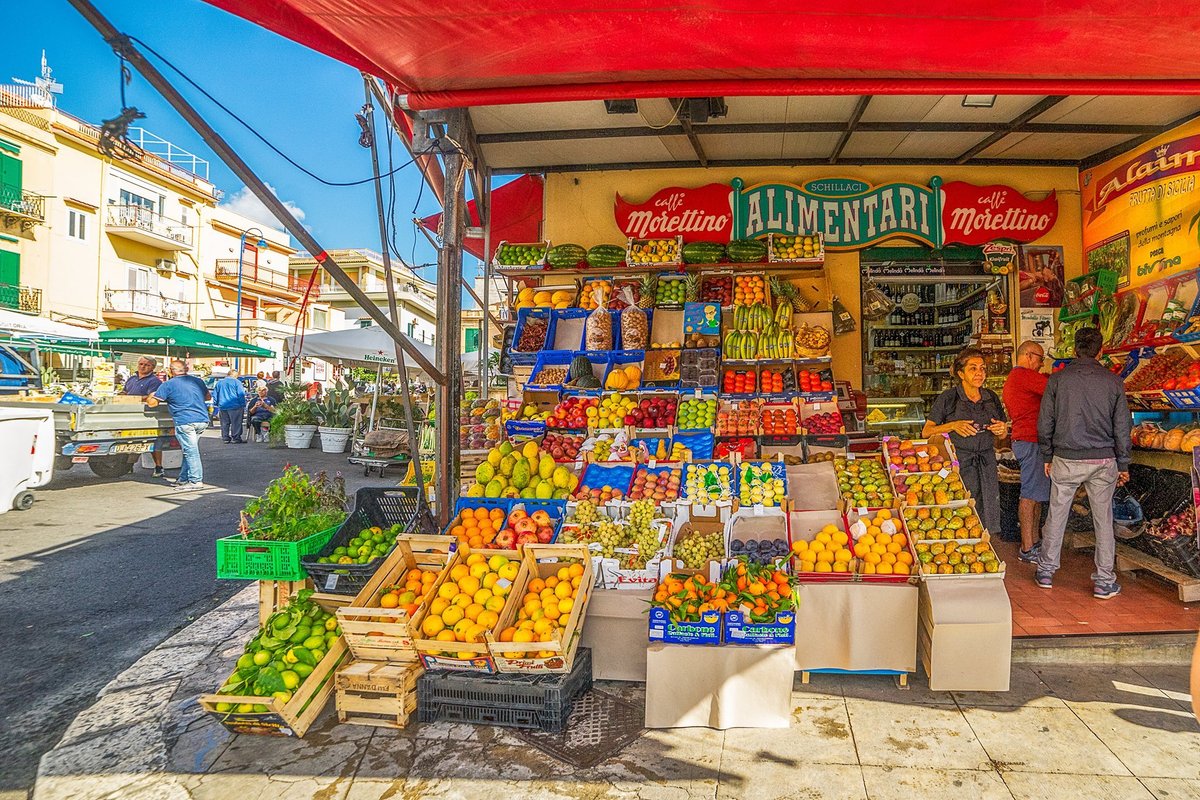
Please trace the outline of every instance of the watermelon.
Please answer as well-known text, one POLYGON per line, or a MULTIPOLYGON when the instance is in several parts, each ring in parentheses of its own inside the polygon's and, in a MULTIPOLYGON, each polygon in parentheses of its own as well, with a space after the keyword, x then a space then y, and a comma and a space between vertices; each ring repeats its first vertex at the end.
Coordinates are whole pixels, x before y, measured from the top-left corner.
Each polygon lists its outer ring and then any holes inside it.
POLYGON ((581 377, 586 376, 595 377, 593 372, 591 363, 589 359, 582 355, 576 355, 570 363, 568 373, 568 382, 578 381, 581 377))
POLYGON ((719 243, 713 242, 691 242, 684 245, 682 249, 682 256, 685 263, 694 264, 708 264, 721 262, 725 255, 725 247, 719 243))
POLYGON ((546 255, 547 264, 553 268, 574 268, 586 259, 587 251, 582 247, 575 244, 561 244, 550 248, 546 255))
POLYGON ((625 249, 616 245, 601 244, 593 247, 587 251, 586 256, 587 263, 593 268, 612 269, 625 261, 625 249))
POLYGON ((767 248, 766 243, 760 240, 734 240, 726 248, 729 259, 736 263, 753 263, 761 261, 767 256, 767 248))

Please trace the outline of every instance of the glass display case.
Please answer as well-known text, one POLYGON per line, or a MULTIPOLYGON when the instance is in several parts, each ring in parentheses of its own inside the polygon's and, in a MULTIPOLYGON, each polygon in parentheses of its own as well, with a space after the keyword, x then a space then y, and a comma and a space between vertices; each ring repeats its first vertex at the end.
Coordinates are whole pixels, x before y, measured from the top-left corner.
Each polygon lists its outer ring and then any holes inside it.
POLYGON ((919 435, 925 421, 925 403, 921 397, 898 397, 896 398, 868 398, 867 403, 867 412, 865 420, 867 431, 880 435, 893 435, 914 437, 919 435))

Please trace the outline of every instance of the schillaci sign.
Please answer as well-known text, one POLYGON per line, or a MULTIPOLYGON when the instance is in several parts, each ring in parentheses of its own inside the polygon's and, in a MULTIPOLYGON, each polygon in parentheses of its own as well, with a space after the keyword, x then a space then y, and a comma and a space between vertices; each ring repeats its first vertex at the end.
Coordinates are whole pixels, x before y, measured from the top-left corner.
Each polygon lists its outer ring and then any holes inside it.
POLYGON ((893 237, 912 239, 932 247, 941 247, 941 179, 934 176, 929 187, 906 183, 890 183, 873 187, 860 180, 836 178, 812 180, 801 187, 777 183, 760 184, 747 189, 739 177, 732 181, 735 237, 751 239, 772 233, 789 235, 799 232, 821 232, 826 250, 858 250, 893 237))

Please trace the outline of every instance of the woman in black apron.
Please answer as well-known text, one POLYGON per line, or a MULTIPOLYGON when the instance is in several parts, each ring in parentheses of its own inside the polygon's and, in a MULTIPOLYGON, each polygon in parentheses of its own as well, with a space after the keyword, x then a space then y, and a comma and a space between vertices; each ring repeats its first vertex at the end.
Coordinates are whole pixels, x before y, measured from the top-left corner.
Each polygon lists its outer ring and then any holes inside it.
POLYGON ((934 402, 922 431, 924 437, 944 433, 948 434, 957 451, 960 473, 965 486, 975 500, 980 520, 989 532, 999 533, 1001 520, 997 461, 994 448, 996 438, 1007 434, 1007 418, 1001 401, 995 392, 984 387, 987 371, 983 353, 978 348, 967 347, 957 355, 952 366, 952 373, 959 383, 938 396, 934 402))

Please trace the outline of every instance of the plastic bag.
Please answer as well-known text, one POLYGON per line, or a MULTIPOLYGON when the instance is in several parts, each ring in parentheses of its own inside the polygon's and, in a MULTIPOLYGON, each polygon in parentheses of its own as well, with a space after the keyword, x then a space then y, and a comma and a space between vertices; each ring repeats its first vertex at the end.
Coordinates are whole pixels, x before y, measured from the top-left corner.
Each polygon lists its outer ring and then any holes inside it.
POLYGON ((585 322, 585 330, 584 345, 586 350, 592 351, 613 350, 612 317, 604 306, 603 291, 598 288, 593 292, 597 305, 596 309, 590 313, 585 322))
POLYGON ((644 310, 637 307, 631 291, 628 287, 622 287, 621 294, 626 304, 621 313, 621 347, 625 350, 645 350, 648 342, 649 324, 647 316, 644 310))

